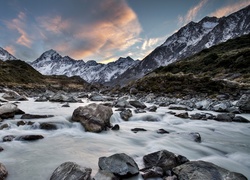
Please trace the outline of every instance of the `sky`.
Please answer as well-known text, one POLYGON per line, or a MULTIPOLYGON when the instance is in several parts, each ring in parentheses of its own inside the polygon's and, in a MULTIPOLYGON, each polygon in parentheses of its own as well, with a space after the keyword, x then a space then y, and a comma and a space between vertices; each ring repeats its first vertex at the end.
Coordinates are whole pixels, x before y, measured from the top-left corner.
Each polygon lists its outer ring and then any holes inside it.
POLYGON ((192 21, 197 22, 206 16, 214 16, 219 17, 226 16, 245 7, 250 4, 250 0, 148 0, 0 0, 0 46, 8 51, 17 58, 26 61, 34 61, 44 52, 48 50, 53 49, 63 56, 69 56, 77 60, 81 59, 85 61, 92 60, 102 63, 106 63, 117 60, 120 57, 125 57, 129 56, 135 59, 142 59, 158 46, 162 44, 166 39, 183 26, 192 21))

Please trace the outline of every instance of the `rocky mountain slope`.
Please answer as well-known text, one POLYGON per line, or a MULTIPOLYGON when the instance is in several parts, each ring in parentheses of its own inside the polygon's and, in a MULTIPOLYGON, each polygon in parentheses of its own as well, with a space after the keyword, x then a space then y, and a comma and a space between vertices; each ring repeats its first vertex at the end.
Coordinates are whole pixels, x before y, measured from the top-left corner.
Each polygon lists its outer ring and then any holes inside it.
POLYGON ((97 63, 96 61, 92 60, 85 63, 83 60, 75 60, 67 56, 63 57, 54 50, 50 50, 43 53, 38 59, 31 63, 34 68, 43 74, 48 75, 65 75, 70 76, 79 76, 88 82, 95 83, 102 83, 109 82, 116 78, 126 70, 130 67, 136 66, 139 62, 138 60, 136 61, 129 57, 123 58, 119 58, 117 61, 106 64, 97 63))
POLYGON ((112 83, 114 84, 120 83, 122 85, 132 80, 139 78, 157 68, 161 66, 165 66, 177 60, 185 58, 198 52, 203 49, 208 48, 212 46, 240 36, 246 34, 250 33, 250 6, 247 7, 226 17, 219 18, 213 17, 205 17, 200 21, 196 23, 192 22, 183 27, 177 32, 168 38, 162 45, 158 47, 147 56, 136 66, 127 70, 112 83))
POLYGON ((123 92, 127 92, 132 88, 137 90, 135 92, 147 93, 151 92, 161 94, 161 93, 173 95, 176 97, 188 95, 191 96, 199 95, 203 94, 205 96, 209 95, 212 96, 222 94, 232 97, 239 97, 241 93, 250 89, 250 34, 249 34, 228 41, 204 50, 192 56, 175 62, 164 67, 157 68, 157 69, 143 77, 135 81, 131 82, 126 86, 121 89, 114 89, 114 91, 123 92))
POLYGON ((17 60, 17 58, 12 55, 7 51, 4 49, 0 47, 0 60, 6 61, 7 60, 17 60))

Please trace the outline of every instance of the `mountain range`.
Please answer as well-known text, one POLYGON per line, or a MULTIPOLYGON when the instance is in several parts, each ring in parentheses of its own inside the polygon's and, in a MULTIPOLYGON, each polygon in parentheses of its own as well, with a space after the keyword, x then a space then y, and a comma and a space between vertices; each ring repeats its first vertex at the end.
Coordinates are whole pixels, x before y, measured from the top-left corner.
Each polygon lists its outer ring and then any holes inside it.
MULTIPOLYGON (((212 17, 206 17, 198 22, 191 22, 186 25, 167 39, 163 44, 159 46, 142 60, 134 60, 130 57, 120 58, 117 61, 106 64, 100 64, 93 60, 86 62, 82 60, 75 60, 67 56, 63 57, 54 50, 50 50, 45 52, 37 59, 30 64, 41 73, 47 75, 56 75, 79 76, 90 83, 98 83, 112 85, 118 84, 123 85, 131 81, 142 77, 148 73, 161 66, 165 66, 176 61, 190 56, 202 50, 234 38, 250 33, 250 6, 247 7, 228 16, 220 18, 212 17)), ((6 60, 9 59, 17 59, 2 48, 0 50, 0 59, 6 60)))
POLYGON ((38 59, 31 63, 32 66, 40 72, 45 75, 60 75, 75 76, 79 76, 88 82, 95 83, 102 83, 109 82, 116 78, 126 70, 130 67, 132 67, 138 64, 140 60, 136 60, 136 61, 129 57, 123 58, 119 58, 117 61, 106 64, 97 63, 97 62, 93 60, 85 62, 82 60, 75 60, 67 56, 63 57, 54 50, 50 50, 43 53, 38 59))

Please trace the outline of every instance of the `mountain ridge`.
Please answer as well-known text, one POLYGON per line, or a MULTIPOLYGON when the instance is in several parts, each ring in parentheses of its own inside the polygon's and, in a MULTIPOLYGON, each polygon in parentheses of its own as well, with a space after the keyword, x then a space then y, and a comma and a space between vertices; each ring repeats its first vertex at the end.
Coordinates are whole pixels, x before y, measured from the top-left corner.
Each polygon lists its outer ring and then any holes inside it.
POLYGON ((37 59, 30 63, 34 68, 40 72, 45 75, 52 75, 50 74, 58 75, 79 76, 88 82, 93 83, 101 83, 111 81, 125 71, 128 67, 133 66, 139 62, 138 60, 134 60, 128 56, 125 58, 120 57, 117 61, 111 62, 107 64, 97 63, 96 61, 92 60, 85 62, 82 60, 75 60, 67 56, 62 57, 61 55, 52 49, 45 52, 37 59))
POLYGON ((175 33, 169 37, 167 39, 163 44, 157 47, 148 55, 135 67, 133 69, 129 69, 122 74, 113 82, 114 86, 116 84, 124 85, 130 81, 137 79, 142 77, 148 73, 161 66, 165 66, 171 63, 181 59, 185 58, 194 54, 202 50, 226 41, 240 36, 246 34, 250 34, 250 5, 240 10, 225 17, 220 18, 212 17, 205 17, 200 21, 196 23, 195 22, 191 22, 181 28, 175 33))

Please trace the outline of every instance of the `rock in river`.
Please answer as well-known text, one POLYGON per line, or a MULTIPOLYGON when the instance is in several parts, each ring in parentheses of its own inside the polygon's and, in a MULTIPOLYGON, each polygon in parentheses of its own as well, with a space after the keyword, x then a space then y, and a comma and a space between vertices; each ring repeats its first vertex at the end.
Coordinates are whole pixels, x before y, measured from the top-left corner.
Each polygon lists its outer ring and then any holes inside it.
POLYGON ((166 150, 162 150, 144 156, 143 158, 144 164, 146 168, 159 167, 160 167, 165 171, 170 170, 175 167, 184 163, 188 162, 189 160, 185 157, 180 155, 176 155, 173 153, 166 150))
POLYGON ((119 153, 121 154, 115 154, 111 156, 107 157, 100 157, 99 160, 98 164, 101 170, 104 170, 112 173, 122 178, 126 178, 134 176, 138 174, 139 173, 139 169, 138 166, 134 160, 129 156, 124 153, 119 153))
POLYGON ((0 179, 2 180, 6 179, 7 175, 8 177, 8 172, 5 166, 1 163, 0 164, 0 179))
POLYGON ((93 103, 86 106, 81 106, 74 110, 72 117, 72 121, 79 122, 82 124, 86 131, 95 132, 100 132, 104 130, 108 127, 111 127, 110 120, 111 115, 113 114, 112 109, 113 108, 109 107, 94 103, 93 103))
POLYGON ((66 162, 60 165, 60 166, 56 168, 51 177, 50 180, 89 180, 92 170, 91 168, 82 167, 79 165, 73 162, 66 162))
POLYGON ((235 172, 231 172, 212 163, 203 161, 191 161, 177 167, 173 169, 174 173, 177 175, 179 180, 190 180, 188 179, 197 180, 247 180, 247 178, 243 175, 235 172))

